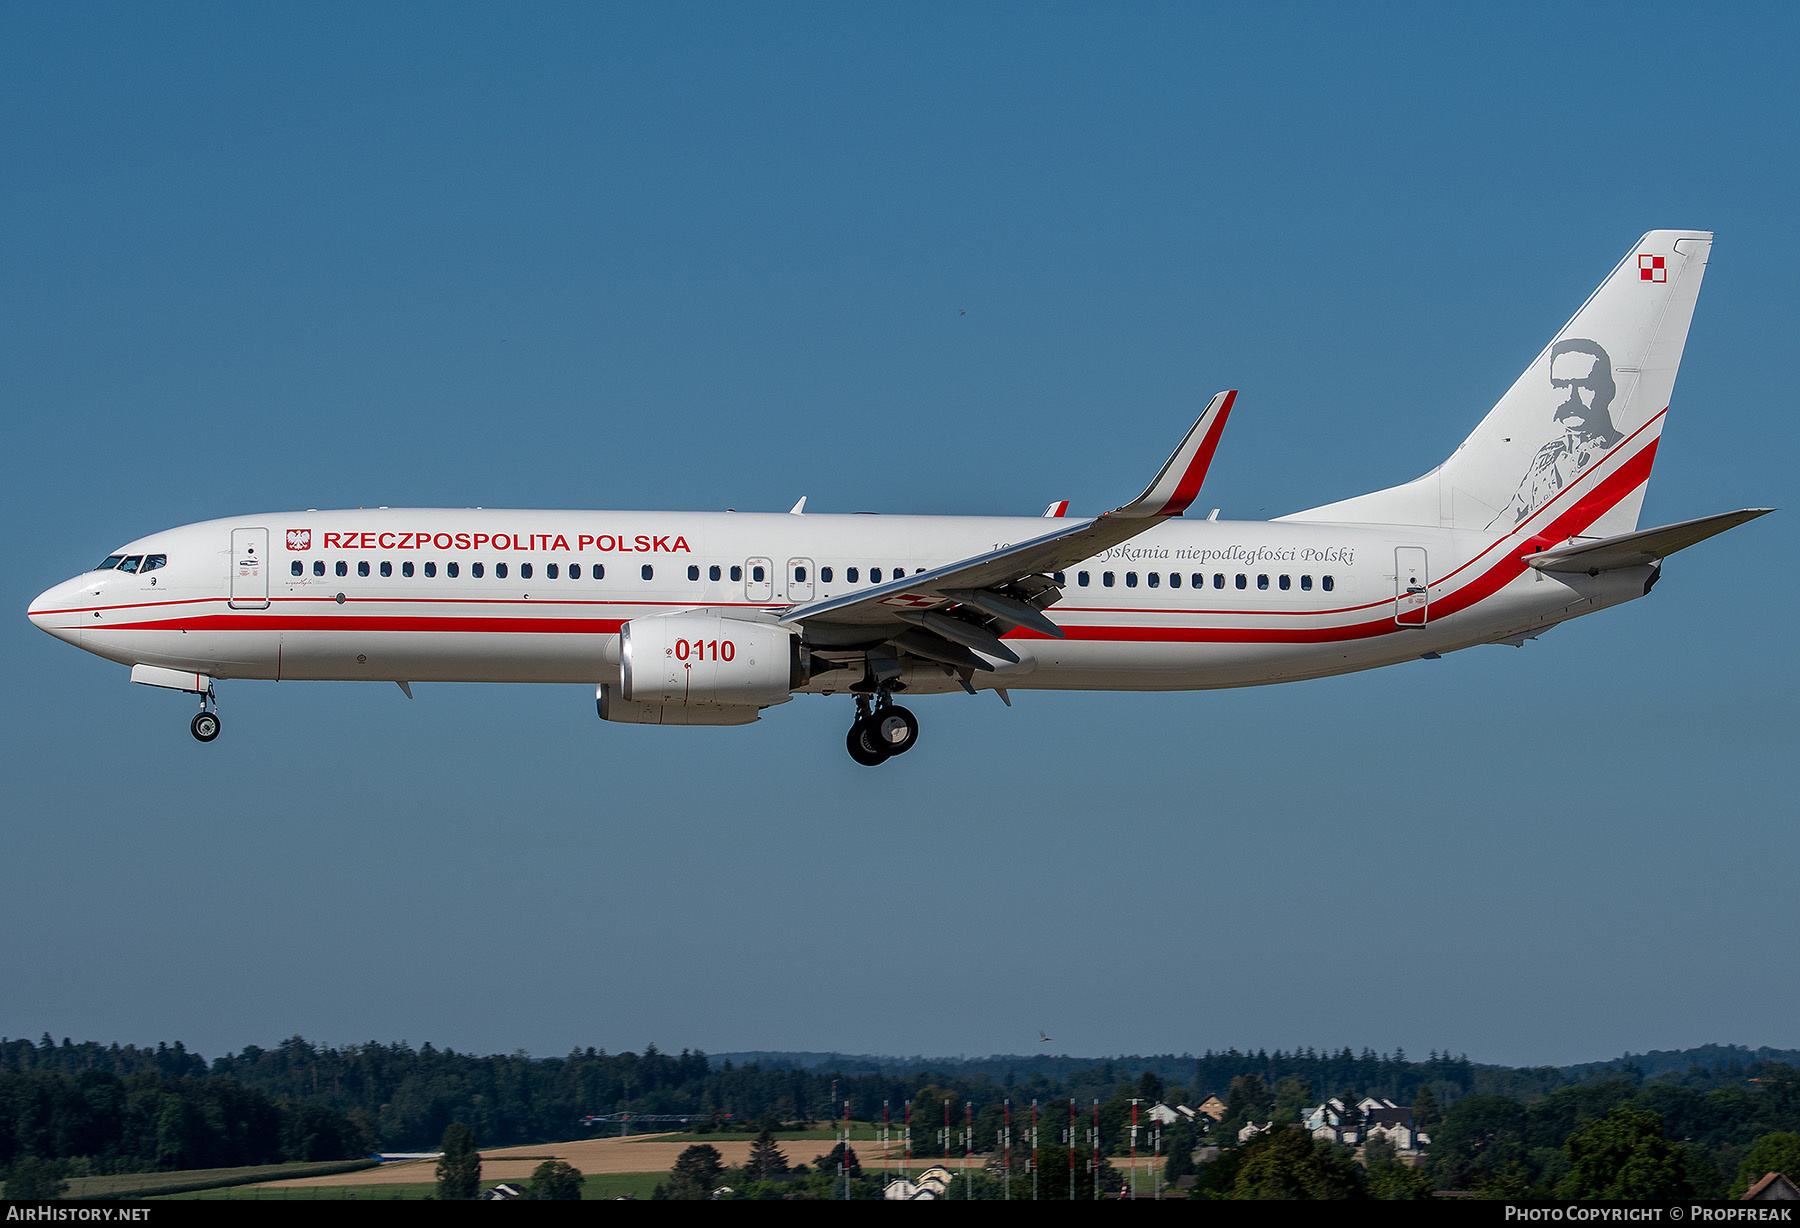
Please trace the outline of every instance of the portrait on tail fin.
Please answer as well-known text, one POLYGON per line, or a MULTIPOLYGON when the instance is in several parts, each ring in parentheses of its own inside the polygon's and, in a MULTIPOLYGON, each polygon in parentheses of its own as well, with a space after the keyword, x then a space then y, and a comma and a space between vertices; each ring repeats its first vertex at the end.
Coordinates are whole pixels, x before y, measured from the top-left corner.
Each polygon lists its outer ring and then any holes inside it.
POLYGON ((1552 416, 1556 434, 1538 450, 1510 505, 1488 525, 1489 530, 1507 531, 1523 521, 1624 438, 1611 419, 1610 407, 1617 393, 1610 356, 1598 343, 1587 339, 1564 339, 1552 346, 1549 371, 1551 388, 1564 397, 1552 416))

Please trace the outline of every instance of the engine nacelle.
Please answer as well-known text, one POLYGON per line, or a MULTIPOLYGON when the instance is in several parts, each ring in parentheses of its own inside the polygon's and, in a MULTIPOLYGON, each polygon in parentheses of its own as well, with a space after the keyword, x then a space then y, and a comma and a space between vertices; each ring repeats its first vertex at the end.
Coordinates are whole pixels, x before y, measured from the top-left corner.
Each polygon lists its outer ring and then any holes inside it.
POLYGON ((679 613, 629 620, 620 631, 620 698, 635 703, 651 705, 762 706, 785 702, 804 681, 798 635, 780 626, 696 613, 679 613))
POLYGON ((752 705, 721 706, 703 705, 650 704, 629 701, 620 697, 618 684, 602 683, 597 688, 597 707, 600 718, 610 722, 681 726, 720 726, 749 724, 759 719, 761 709, 752 705))

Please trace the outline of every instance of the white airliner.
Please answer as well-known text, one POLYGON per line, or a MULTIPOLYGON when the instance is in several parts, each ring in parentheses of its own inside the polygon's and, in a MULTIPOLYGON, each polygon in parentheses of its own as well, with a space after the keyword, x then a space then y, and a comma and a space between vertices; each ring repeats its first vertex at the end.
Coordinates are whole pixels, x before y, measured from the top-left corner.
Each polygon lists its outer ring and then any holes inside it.
POLYGON ((1667 555, 1769 511, 1753 508, 1642 531, 1636 525, 1712 240, 1708 232, 1647 233, 1449 458, 1423 478, 1263 523, 1188 519, 1237 394, 1216 395, 1142 496, 1090 521, 1065 518, 1066 502, 1032 518, 804 514, 802 501, 788 514, 360 509, 237 516, 168 530, 133 541, 31 603, 29 619, 55 637, 131 668, 131 681, 198 694, 193 736, 210 742, 220 730, 213 684, 220 679, 345 680, 429 681, 594 683, 602 719, 668 725, 742 725, 798 693, 851 693, 856 714, 846 742, 854 760, 872 766, 913 747, 919 724, 893 695, 1009 689, 1162 690, 1249 686, 1340 674, 1491 643, 1519 645, 1562 621, 1648 594, 1667 555))

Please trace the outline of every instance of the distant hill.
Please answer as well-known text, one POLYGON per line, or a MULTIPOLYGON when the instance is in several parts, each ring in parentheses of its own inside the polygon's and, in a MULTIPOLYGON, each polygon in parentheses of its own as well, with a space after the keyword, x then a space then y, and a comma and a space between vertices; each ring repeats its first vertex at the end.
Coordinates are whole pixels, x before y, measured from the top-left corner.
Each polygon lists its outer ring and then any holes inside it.
POLYGON ((1745 1065, 1757 1062, 1772 1062, 1800 1065, 1800 1049, 1753 1048, 1737 1045, 1709 1044, 1688 1049, 1669 1051, 1658 1050, 1639 1054, 1628 1053, 1610 1060, 1572 1065, 1560 1068, 1567 1077, 1578 1077, 1591 1072, 1636 1067, 1645 1078, 1653 1078, 1660 1074, 1685 1072, 1695 1066, 1710 1069, 1716 1066, 1745 1065))
POLYGON ((1131 1055, 1112 1057, 1079 1057, 1066 1054, 1001 1054, 972 1058, 965 1055, 929 1057, 798 1051, 749 1051, 707 1054, 715 1071, 728 1059, 735 1067, 753 1063, 764 1069, 790 1069, 808 1072, 862 1075, 937 1072, 965 1077, 984 1075, 1003 1082, 1009 1074, 1020 1077, 1036 1072, 1052 1079, 1111 1063, 1123 1078, 1132 1078, 1149 1069, 1166 1079, 1185 1080, 1193 1074, 1195 1059, 1193 1054, 1131 1055))
MULTIPOLYGON (((1194 1074, 1196 1058, 1193 1054, 1121 1055, 1102 1057, 1081 1057, 1064 1054, 1000 1054, 972 1058, 965 1055, 928 1057, 805 1051, 744 1051, 706 1055, 715 1070, 728 1060, 735 1066, 754 1064, 764 1069, 788 1069, 812 1073, 834 1073, 848 1076, 936 1072, 964 1077, 984 1075, 999 1081, 1036 1072, 1048 1078, 1062 1078, 1110 1063, 1123 1079, 1151 1069, 1170 1082, 1184 1082, 1194 1074)), ((1696 1066, 1706 1069, 1775 1061, 1800 1066, 1800 1049, 1710 1044, 1682 1050, 1658 1050, 1554 1068, 1566 1079, 1579 1080, 1612 1071, 1637 1069, 1643 1078, 1686 1071, 1696 1066)), ((1511 1068, 1489 1063, 1469 1062, 1472 1069, 1497 1071, 1511 1068)))

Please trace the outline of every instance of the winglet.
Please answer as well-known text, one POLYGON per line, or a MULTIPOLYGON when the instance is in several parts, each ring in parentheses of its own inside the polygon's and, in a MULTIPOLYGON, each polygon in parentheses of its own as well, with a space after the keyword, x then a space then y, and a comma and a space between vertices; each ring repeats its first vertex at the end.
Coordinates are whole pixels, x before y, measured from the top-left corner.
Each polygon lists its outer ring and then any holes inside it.
POLYGON ((1119 508, 1113 515, 1129 517, 1166 517, 1182 515, 1198 496, 1237 394, 1235 389, 1217 393, 1147 490, 1135 500, 1119 508))
POLYGON ((1069 505, 1068 499, 1051 502, 1043 513, 1043 518, 1061 518, 1066 515, 1069 505))

